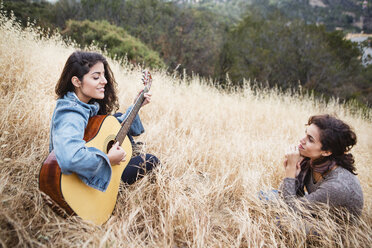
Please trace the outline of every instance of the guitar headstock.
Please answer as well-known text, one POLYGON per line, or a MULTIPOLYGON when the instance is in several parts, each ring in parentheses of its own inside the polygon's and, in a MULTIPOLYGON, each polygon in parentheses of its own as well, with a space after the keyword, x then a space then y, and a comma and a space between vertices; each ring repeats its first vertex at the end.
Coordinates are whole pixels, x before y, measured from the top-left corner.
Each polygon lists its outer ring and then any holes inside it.
POLYGON ((143 70, 142 81, 145 87, 145 90, 147 87, 147 91, 149 91, 151 87, 152 82, 152 78, 151 73, 147 70, 143 70))

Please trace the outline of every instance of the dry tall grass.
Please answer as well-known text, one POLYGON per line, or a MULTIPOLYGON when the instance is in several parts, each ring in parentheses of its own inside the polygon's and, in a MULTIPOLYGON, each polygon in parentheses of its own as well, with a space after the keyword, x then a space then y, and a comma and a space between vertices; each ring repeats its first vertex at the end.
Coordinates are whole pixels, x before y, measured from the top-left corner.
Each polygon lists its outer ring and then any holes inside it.
MULTIPOLYGON (((22 30, 14 22, 0 15, 0 108, 0 246, 7 247, 21 246, 32 247, 221 247, 293 247, 304 246, 341 247, 368 247, 372 242, 372 199, 372 173, 369 166, 372 160, 372 124, 359 113, 351 114, 348 108, 334 102, 327 105, 313 99, 282 93, 275 90, 261 90, 256 93, 248 86, 242 91, 224 92, 213 87, 203 80, 196 77, 181 80, 162 71, 153 72, 153 101, 140 112, 147 132, 138 139, 146 143, 146 151, 157 155, 163 164, 152 177, 146 177, 131 187, 122 188, 117 206, 112 218, 104 226, 96 227, 77 218, 64 219, 55 214, 43 201, 39 193, 37 178, 41 163, 48 153, 49 124, 55 103, 54 87, 66 59, 75 49, 70 45, 66 45, 57 37, 42 40, 34 29, 22 30), (311 220, 322 237, 306 236, 304 229, 305 221, 298 215, 291 213, 281 201, 269 206, 257 198, 257 191, 277 188, 283 177, 282 161, 285 148, 289 145, 297 142, 304 132, 304 124, 309 116, 321 113, 335 113, 354 127, 359 138, 357 146, 353 150, 365 198, 362 220, 356 226, 344 222, 338 223, 323 209, 319 214, 322 218, 311 220)), ((110 62, 119 85, 121 112, 129 105, 140 88, 141 70, 128 65, 123 67, 114 61, 110 62)))

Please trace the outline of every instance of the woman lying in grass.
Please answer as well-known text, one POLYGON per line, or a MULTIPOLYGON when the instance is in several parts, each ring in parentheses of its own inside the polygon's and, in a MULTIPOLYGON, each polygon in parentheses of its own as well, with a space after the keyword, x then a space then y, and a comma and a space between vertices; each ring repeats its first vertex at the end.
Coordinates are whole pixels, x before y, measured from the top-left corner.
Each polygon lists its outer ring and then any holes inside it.
POLYGON ((363 195, 360 183, 356 176, 353 155, 348 153, 357 141, 355 133, 351 130, 350 126, 338 119, 329 115, 317 115, 309 118, 305 133, 305 137, 301 139, 299 145, 291 148, 285 156, 284 166, 285 170, 285 177, 281 186, 282 196, 289 205, 294 208, 293 199, 296 198, 305 203, 326 203, 333 207, 343 207, 356 216, 361 214, 363 206, 363 195), (305 193, 304 187, 306 187, 307 193, 305 193))

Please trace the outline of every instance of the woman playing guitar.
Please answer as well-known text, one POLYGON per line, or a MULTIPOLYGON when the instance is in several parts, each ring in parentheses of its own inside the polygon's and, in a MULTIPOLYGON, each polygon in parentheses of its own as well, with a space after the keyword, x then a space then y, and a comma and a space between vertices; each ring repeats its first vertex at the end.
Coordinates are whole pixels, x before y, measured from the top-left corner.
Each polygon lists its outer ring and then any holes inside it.
MULTIPOLYGON (((134 183, 137 179, 153 169, 160 162, 157 158, 149 153, 144 156, 127 157, 125 152, 118 142, 113 143, 111 147, 105 152, 95 147, 87 147, 84 137, 89 119, 97 115, 106 115, 118 109, 118 99, 116 95, 116 82, 113 74, 106 60, 101 54, 89 52, 76 51, 70 55, 64 67, 55 89, 58 98, 51 122, 50 141, 50 145, 49 150, 54 152, 56 160, 60 168, 61 173, 65 175, 76 174, 84 184, 101 192, 105 192, 109 185, 114 167, 126 160, 130 160, 122 173, 121 178, 124 183, 130 184, 134 183)), ((138 115, 136 115, 130 127, 128 135, 137 136, 144 132, 142 124, 138 115)), ((142 106, 150 103, 151 97, 151 93, 143 93, 144 98, 142 106)), ((114 114, 120 123, 125 119, 126 115, 118 114, 114 114)), ((131 111, 130 107, 127 112, 131 111)))

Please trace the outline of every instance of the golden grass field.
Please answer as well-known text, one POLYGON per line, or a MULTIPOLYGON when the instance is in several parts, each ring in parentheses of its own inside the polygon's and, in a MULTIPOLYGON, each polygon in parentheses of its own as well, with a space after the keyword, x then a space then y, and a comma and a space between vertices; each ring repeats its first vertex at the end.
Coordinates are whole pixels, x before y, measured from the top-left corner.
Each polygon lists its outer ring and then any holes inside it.
MULTIPOLYGON (((327 103, 294 93, 282 93, 277 90, 253 90, 248 83, 244 89, 227 92, 212 86, 210 82, 196 77, 184 78, 161 71, 153 71, 152 103, 141 110, 140 114, 147 132, 136 139, 146 143, 144 151, 157 155, 163 163, 152 176, 147 176, 130 187, 121 187, 118 203, 112 217, 102 227, 94 226, 76 217, 65 219, 56 214, 43 202, 38 187, 38 175, 41 164, 48 153, 49 125, 55 102, 54 87, 67 58, 74 50, 73 44, 65 45, 59 36, 39 39, 38 31, 32 28, 23 30, 12 20, 7 19, 1 13, 0 22, 0 242, 0 247, 336 247, 370 247, 372 240, 372 123, 362 113, 333 101, 327 103), (358 224, 352 225, 345 221, 338 223, 324 207, 319 212, 319 218, 308 220, 321 236, 307 235, 303 227, 306 223, 304 218, 290 211, 281 200, 271 205, 258 199, 257 191, 278 188, 284 174, 282 164, 285 150, 289 145, 297 143, 304 133, 306 123, 309 116, 323 113, 335 114, 355 128, 359 141, 352 151, 356 159, 357 171, 364 193, 365 203, 361 220, 358 224)), ((141 68, 128 65, 121 66, 117 61, 108 60, 117 78, 121 112, 131 103, 141 88, 141 68)))

